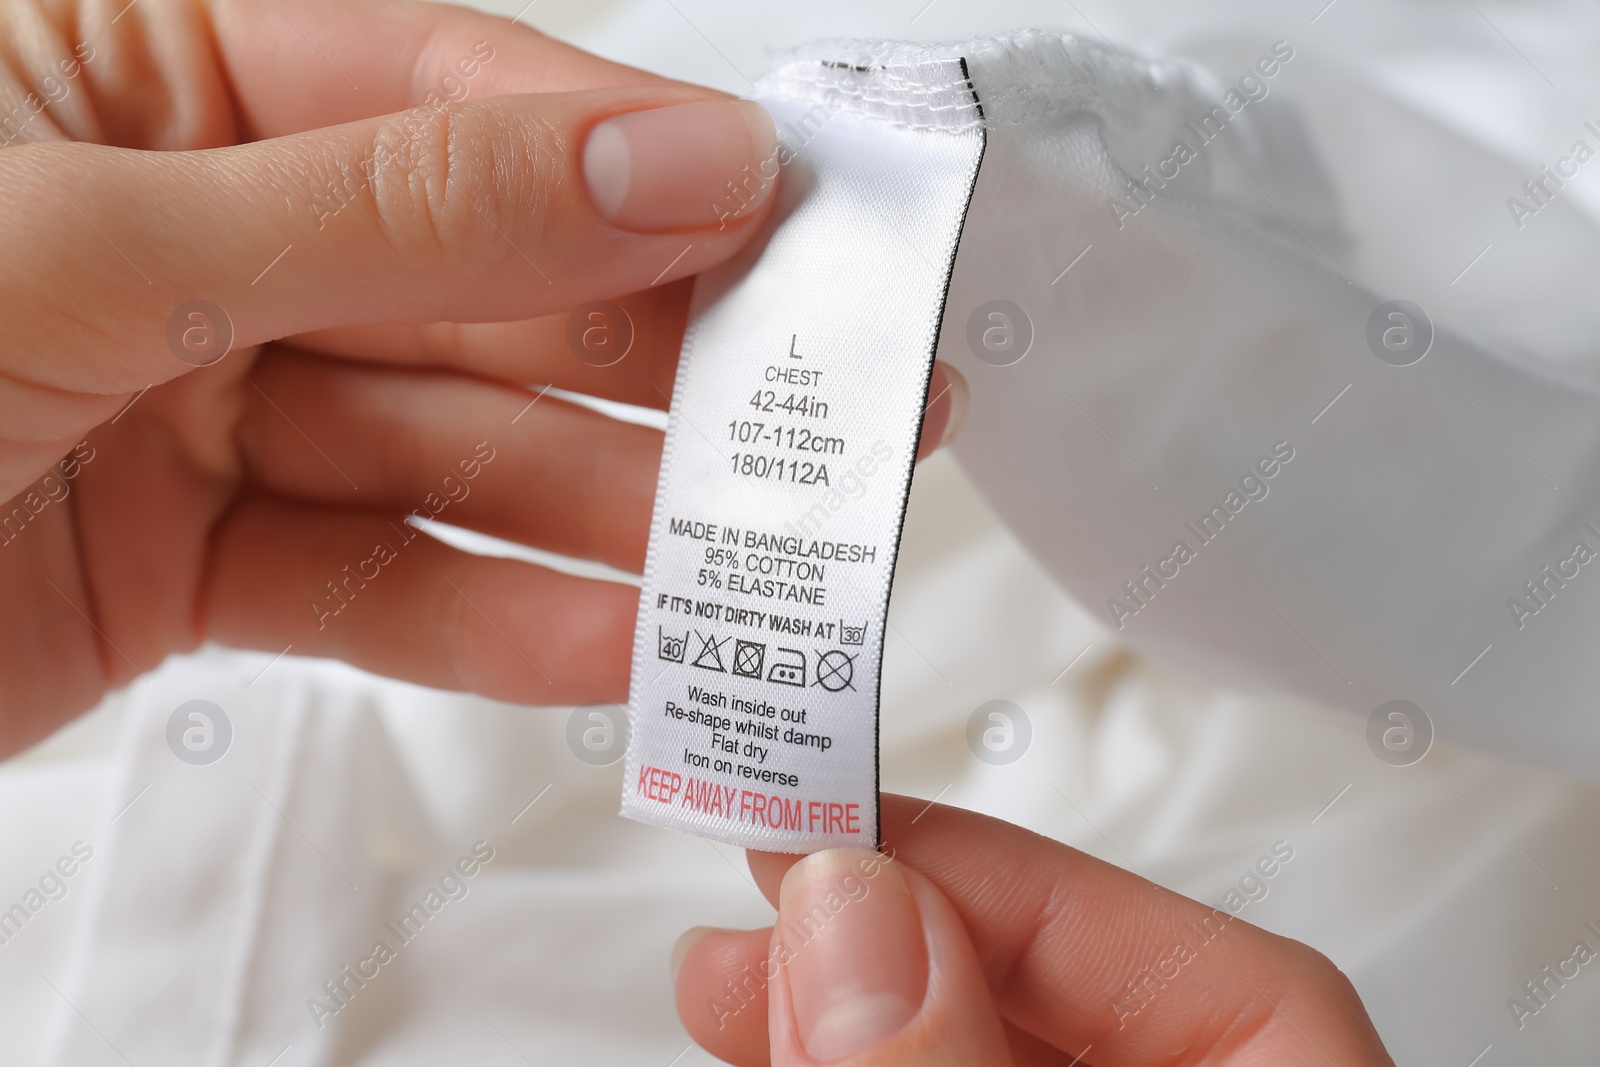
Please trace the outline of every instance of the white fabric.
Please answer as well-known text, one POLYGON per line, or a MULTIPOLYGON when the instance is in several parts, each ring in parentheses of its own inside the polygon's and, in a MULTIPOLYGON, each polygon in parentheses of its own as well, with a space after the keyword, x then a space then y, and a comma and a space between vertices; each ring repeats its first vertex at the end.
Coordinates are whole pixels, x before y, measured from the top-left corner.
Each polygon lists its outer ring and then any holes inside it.
MULTIPOLYGON (((694 922, 752 926, 770 920, 730 849, 616 819, 620 767, 591 769, 565 750, 566 710, 516 709, 374 680, 331 665, 282 660, 252 684, 271 657, 213 653, 177 660, 0 772, 0 901, 16 900, 79 838, 97 850, 67 891, 0 949, 0 1015, 7 1061, 41 1063, 48 1047, 119 1065, 95 1031, 137 1063, 380 1064, 558 1062, 705 1065, 675 1023, 664 963, 676 932, 694 922), (318 1036, 304 1002, 479 837, 498 850, 473 887, 340 1014, 337 1041, 318 1036), (238 749, 208 769, 179 764, 158 742, 173 707, 208 694, 239 723, 238 749), (141 815, 162 785, 198 790, 178 821, 141 815), (250 780, 300 826, 272 831, 246 803, 250 780), (259 774, 298 730, 299 774, 259 774), (227 930, 204 952, 182 937, 185 925, 227 930), (221 816, 240 819, 236 841, 215 848, 221 816), (116 1006, 122 995, 156 1008, 134 1020, 116 1006), (249 866, 273 833, 270 863, 249 866), (318 849, 361 886, 351 890, 318 849)), ((1587 969, 1519 1032, 1504 1003, 1545 966, 1566 957, 1600 898, 1600 789, 1441 745, 1417 766, 1387 767, 1368 751, 1360 718, 1201 684, 1131 653, 1097 616, 1066 599, 946 457, 935 457, 916 473, 895 589, 884 662, 883 787, 992 812, 1214 903, 1276 839, 1292 842, 1297 856, 1245 918, 1323 949, 1349 972, 1399 1064, 1512 1064, 1589 1064, 1600 1041, 1600 986, 1587 969), (1034 721, 1033 749, 1010 768, 974 761, 963 737, 971 710, 994 697, 1018 702, 1034 721)), ((1593 373, 1598 306, 1588 295, 1597 250, 1594 181, 1573 184, 1525 230, 1505 237, 1505 198, 1571 141, 1600 89, 1600 22, 1591 6, 1560 3, 1437 5, 1335 3, 1289 11, 1279 3, 1144 0, 1114 5, 1047 5, 938 2, 922 11, 852 4, 537 5, 525 16, 619 60, 745 93, 768 47, 829 33, 950 39, 1008 25, 1052 25, 1154 52, 1198 56, 1228 81, 1281 37, 1298 49, 1262 112, 1296 101, 1341 205, 1349 252, 1322 246, 1355 281, 1419 301, 1443 324, 1593 373), (1453 287, 1450 282, 1487 243, 1495 247, 1453 287)), ((1051 278, 1083 247, 1063 241, 1051 278)))
POLYGON ((992 135, 958 258, 939 351, 973 382, 970 427, 955 449, 974 481, 1051 571, 1135 646, 1226 680, 1255 678, 1322 703, 1367 713, 1396 697, 1420 703, 1442 737, 1591 776, 1600 764, 1600 717, 1584 712, 1600 685, 1600 658, 1589 653, 1600 626, 1600 586, 1583 567, 1600 555, 1600 451, 1600 390, 1541 366, 1504 359, 1451 333, 1442 321, 1422 362, 1397 368, 1368 349, 1368 320, 1388 298, 1353 284, 1321 250, 1335 214, 1300 168, 1276 167, 1304 144, 1283 124, 1256 120, 1274 82, 1293 75, 1293 46, 1273 41, 1228 97, 1182 93, 1188 80, 1156 65, 1142 72, 1113 54, 1039 36, 967 46, 978 96, 988 99, 992 135), (976 307, 1002 295, 1032 317, 1033 351, 1016 366, 989 367, 970 352, 962 328, 976 307))

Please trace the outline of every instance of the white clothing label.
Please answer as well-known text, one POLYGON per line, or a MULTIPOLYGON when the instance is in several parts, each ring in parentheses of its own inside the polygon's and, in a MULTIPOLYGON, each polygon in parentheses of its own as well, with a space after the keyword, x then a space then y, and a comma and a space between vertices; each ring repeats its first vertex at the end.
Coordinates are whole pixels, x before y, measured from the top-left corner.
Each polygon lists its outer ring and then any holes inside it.
MULTIPOLYGON (((1398 293, 1364 288, 1378 261, 1353 253, 1340 224, 1336 197, 1293 113, 1291 85, 1320 76, 1289 40, 1263 40, 1247 70, 1224 79, 1175 59, 1146 60, 1063 35, 1026 31, 941 47, 866 41, 808 45, 757 86, 785 138, 781 211, 744 259, 701 278, 672 415, 635 652, 627 814, 739 843, 797 851, 874 837, 874 706, 895 544, 931 347, 970 383, 970 404, 954 458, 1041 564, 1133 648, 1201 674, 1278 689, 1367 716, 1379 759, 1423 758, 1434 736, 1594 776, 1600 718, 1588 713, 1599 678, 1600 579, 1589 578, 1600 531, 1600 391, 1551 367, 1494 352, 1501 322, 1475 308, 1542 308, 1562 276, 1525 264, 1580 262, 1569 228, 1528 225, 1514 254, 1475 221, 1478 202, 1435 210, 1440 247, 1456 247, 1455 271, 1415 263, 1398 293), (1396 700, 1414 727, 1403 752, 1386 742, 1396 700)), ((1541 310, 1518 346, 1535 353, 1556 334, 1541 310)), ((1345 154, 1368 142, 1362 121, 1339 119, 1345 154)), ((1591 353, 1593 333, 1572 320, 1569 357, 1591 353)), ((1336 77, 1320 96, 1343 99, 1336 77)))
POLYGON ((730 212, 740 184, 782 178, 774 217, 743 258, 700 278, 672 399, 635 636, 623 815, 746 847, 789 852, 878 843, 877 711, 889 592, 939 329, 957 245, 986 140, 979 107, 962 58, 951 55, 908 66, 857 66, 816 59, 794 60, 763 80, 752 95, 772 112, 782 145, 773 161, 729 184, 730 212))

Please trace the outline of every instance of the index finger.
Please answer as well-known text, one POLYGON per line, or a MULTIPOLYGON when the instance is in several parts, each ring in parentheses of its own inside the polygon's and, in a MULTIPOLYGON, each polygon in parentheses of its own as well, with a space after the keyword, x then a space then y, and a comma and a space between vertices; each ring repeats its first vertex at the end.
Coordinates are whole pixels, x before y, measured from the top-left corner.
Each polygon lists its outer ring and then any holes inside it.
POLYGON ((212 0, 211 13, 216 43, 246 129, 256 138, 272 137, 382 115, 437 102, 506 95, 676 83, 641 70, 605 60, 547 36, 522 23, 452 5, 390 0, 212 0))
POLYGON ((56 389, 101 394, 129 393, 199 365, 180 356, 169 336, 185 304, 204 303, 238 348, 312 330, 380 322, 485 321, 527 318, 646 289, 698 272, 738 251, 771 208, 772 179, 755 192, 743 217, 720 219, 709 207, 728 177, 759 166, 774 153, 775 133, 764 109, 686 88, 658 87, 495 97, 202 152, 139 152, 81 144, 30 144, 0 153, 0 170, 20 207, 0 216, 0 231, 19 251, 6 265, 10 284, 0 302, 33 328, 6 357, 22 377, 56 389), (61 293, 94 292, 88 307, 60 306, 61 293), (40 348, 74 350, 75 359, 33 357, 40 348), (105 336, 122 340, 122 352, 103 348, 105 336))

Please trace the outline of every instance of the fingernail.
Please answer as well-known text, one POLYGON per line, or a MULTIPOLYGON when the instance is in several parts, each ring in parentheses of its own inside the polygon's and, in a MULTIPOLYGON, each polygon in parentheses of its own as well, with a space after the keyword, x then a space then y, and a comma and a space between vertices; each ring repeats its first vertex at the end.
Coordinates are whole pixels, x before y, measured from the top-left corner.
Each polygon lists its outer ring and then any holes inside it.
POLYGON ((808 1055, 827 1063, 864 1052, 897 1035, 919 1011, 927 987, 928 960, 919 911, 896 865, 877 853, 856 847, 815 853, 796 864, 785 876, 780 893, 778 934, 786 951, 782 955, 797 1033, 808 1055))
POLYGON ((697 926, 689 929, 682 934, 675 944, 669 961, 670 975, 674 985, 683 962, 690 949, 707 934, 713 931, 713 927, 697 926))
POLYGON ((951 365, 941 363, 947 378, 948 388, 948 415, 937 447, 943 447, 955 440, 964 426, 967 416, 970 400, 969 385, 961 372, 951 365))
POLYGON ((600 122, 590 131, 584 148, 583 169, 591 200, 601 215, 620 229, 649 233, 725 227, 730 219, 745 215, 769 196, 776 181, 776 142, 773 124, 765 109, 753 102, 729 100, 689 103, 618 115, 600 122))

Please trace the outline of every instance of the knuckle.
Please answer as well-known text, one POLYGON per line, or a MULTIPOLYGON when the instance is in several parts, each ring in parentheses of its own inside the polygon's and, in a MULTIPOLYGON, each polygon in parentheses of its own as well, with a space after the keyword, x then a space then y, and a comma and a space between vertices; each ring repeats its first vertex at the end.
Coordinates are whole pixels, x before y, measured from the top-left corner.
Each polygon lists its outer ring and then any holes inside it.
POLYGON ((457 231, 462 224, 454 209, 458 198, 453 187, 455 163, 451 154, 453 117, 448 108, 412 108, 386 121, 375 129, 367 155, 373 211, 380 230, 403 260, 444 258, 457 238, 457 231))
POLYGON ((524 161, 540 159, 527 142, 538 139, 537 132, 507 119, 496 109, 473 104, 447 103, 414 108, 381 125, 374 133, 369 151, 372 201, 378 225, 401 259, 444 265, 469 260, 482 263, 486 253, 505 247, 512 233, 526 234, 541 214, 530 189, 532 169, 524 161))

